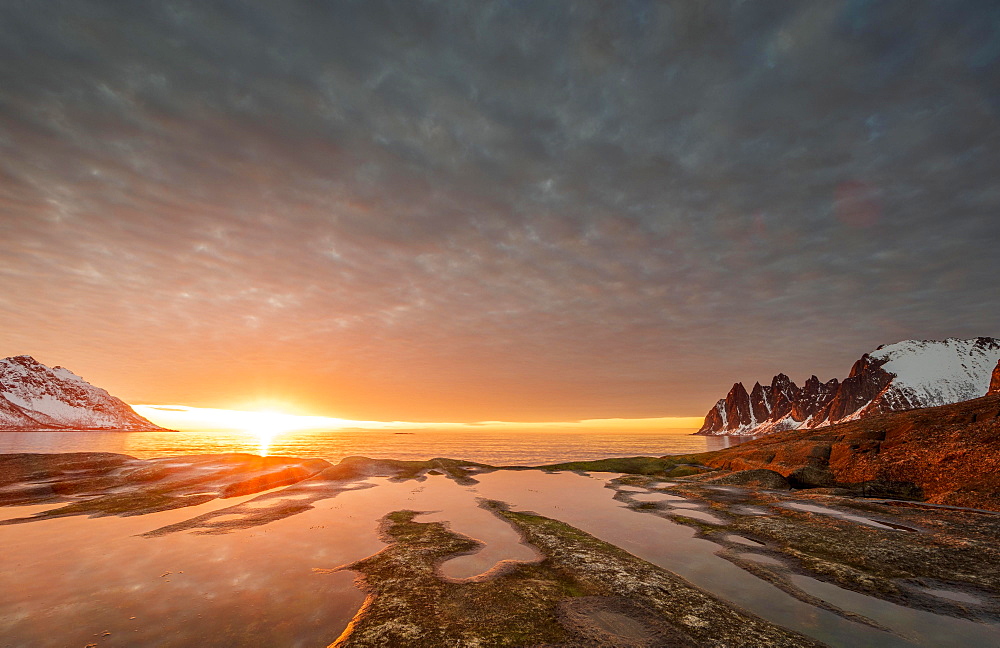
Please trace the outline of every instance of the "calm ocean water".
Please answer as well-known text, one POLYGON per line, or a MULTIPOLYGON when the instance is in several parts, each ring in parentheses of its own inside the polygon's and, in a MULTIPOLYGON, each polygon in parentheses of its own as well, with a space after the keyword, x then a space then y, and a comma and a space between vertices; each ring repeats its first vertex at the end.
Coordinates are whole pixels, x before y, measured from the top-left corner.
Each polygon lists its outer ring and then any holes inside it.
POLYGON ((746 440, 739 437, 712 437, 692 436, 693 430, 674 429, 663 431, 622 432, 568 431, 445 431, 423 430, 404 433, 379 430, 312 430, 281 433, 268 440, 253 434, 229 431, 91 432, 0 432, 0 453, 43 452, 115 452, 143 458, 190 454, 233 452, 322 458, 335 462, 347 456, 360 455, 374 458, 425 459, 440 457, 458 458, 497 465, 528 465, 623 456, 681 454, 724 448, 746 440))

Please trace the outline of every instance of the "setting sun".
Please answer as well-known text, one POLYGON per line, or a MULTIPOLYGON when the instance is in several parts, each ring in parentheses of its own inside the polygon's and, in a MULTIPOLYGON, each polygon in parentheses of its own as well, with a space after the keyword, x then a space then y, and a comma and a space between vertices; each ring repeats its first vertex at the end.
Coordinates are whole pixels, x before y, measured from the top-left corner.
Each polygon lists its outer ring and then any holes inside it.
POLYGON ((178 429, 226 430, 245 433, 256 437, 259 444, 259 454, 266 456, 274 438, 280 434, 294 430, 313 429, 337 429, 343 427, 344 420, 326 417, 304 416, 286 413, 273 409, 247 410, 234 410, 211 408, 197 408, 181 406, 138 405, 136 409, 144 412, 167 427, 178 429))
POLYGON ((344 420, 330 417, 303 416, 282 412, 272 408, 256 410, 237 410, 214 408, 200 408, 176 405, 135 405, 136 411, 140 411, 158 421, 162 426, 178 429, 231 430, 244 431, 256 434, 275 434, 299 429, 320 428, 328 429, 343 427, 344 420))
POLYGON ((259 412, 239 412, 243 416, 237 417, 246 421, 244 429, 249 433, 256 435, 259 439, 261 456, 267 456, 272 441, 278 434, 297 428, 300 423, 295 416, 273 411, 261 411, 259 412))

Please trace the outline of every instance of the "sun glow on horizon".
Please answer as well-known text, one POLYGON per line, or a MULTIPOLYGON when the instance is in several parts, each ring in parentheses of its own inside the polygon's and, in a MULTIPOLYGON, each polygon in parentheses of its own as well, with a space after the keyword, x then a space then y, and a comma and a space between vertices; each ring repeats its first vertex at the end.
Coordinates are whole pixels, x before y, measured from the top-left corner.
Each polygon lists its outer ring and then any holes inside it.
POLYGON ((132 408, 141 415, 158 425, 173 429, 217 431, 223 430, 243 432, 256 438, 261 456, 267 456, 274 438, 281 434, 296 430, 311 429, 337 429, 343 427, 344 420, 335 418, 306 416, 284 413, 271 408, 248 410, 236 410, 213 408, 199 408, 180 405, 136 405, 132 408))
POLYGON ((202 430, 209 431, 229 430, 245 432, 258 435, 263 450, 277 434, 302 430, 366 429, 375 430, 443 430, 576 431, 654 431, 667 429, 692 429, 702 426, 703 417, 602 418, 571 421, 527 421, 427 422, 356 420, 322 416, 287 414, 272 408, 256 410, 237 410, 195 407, 180 405, 145 405, 133 405, 136 412, 158 425, 169 428, 190 431, 202 430))
POLYGON ((267 456, 272 440, 281 433, 291 431, 297 427, 297 416, 269 410, 254 412, 239 412, 239 414, 251 414, 245 418, 245 423, 243 429, 249 433, 257 436, 260 446, 260 456, 267 456))

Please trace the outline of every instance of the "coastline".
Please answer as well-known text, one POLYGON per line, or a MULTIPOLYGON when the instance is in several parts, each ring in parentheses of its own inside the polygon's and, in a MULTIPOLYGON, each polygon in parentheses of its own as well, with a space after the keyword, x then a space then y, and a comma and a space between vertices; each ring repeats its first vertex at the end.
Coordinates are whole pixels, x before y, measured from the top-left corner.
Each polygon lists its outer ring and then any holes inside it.
MULTIPOLYGON (((971 619, 987 633, 1000 619, 1000 557, 993 540, 1000 531, 1000 515, 967 510, 915 508, 818 489, 792 491, 761 471, 730 471, 710 468, 691 457, 635 457, 534 466, 495 466, 453 459, 407 461, 349 457, 335 465, 323 460, 227 453, 143 460, 111 453, 28 454, 0 455, 0 512, 48 505, 29 516, 0 519, 0 533, 13 526, 87 518, 180 516, 176 522, 147 530, 143 537, 153 539, 262 533, 272 528, 295 528, 327 502, 366 490, 377 494, 383 483, 475 491, 503 473, 541 483, 568 478, 601 484, 625 514, 688 528, 699 541, 708 541, 724 560, 794 600, 879 636, 896 636, 886 620, 827 600, 816 588, 830 586, 845 594, 917 611, 916 621, 953 618, 961 631, 971 619), (932 592, 936 587, 976 601, 957 603, 932 592)), ((448 524, 416 522, 403 501, 387 501, 383 529, 402 556, 437 555, 404 584, 398 569, 370 561, 338 567, 362 572, 371 601, 361 606, 337 647, 375 645, 378 637, 393 635, 396 645, 421 645, 429 637, 447 636, 454 628, 448 601, 464 601, 472 586, 486 600, 518 600, 517 588, 549 578, 553 591, 520 608, 533 621, 521 632, 497 639, 497 616, 469 617, 461 632, 485 645, 526 645, 517 641, 562 641, 603 632, 594 619, 621 613, 640 635, 685 637, 689 645, 706 645, 709 630, 639 589, 632 594, 602 589, 601 563, 616 573, 632 570, 673 583, 667 590, 700 592, 721 606, 711 619, 731 618, 732 645, 757 645, 765 634, 781 645, 814 645, 761 619, 749 624, 746 611, 712 593, 712 583, 678 585, 673 574, 603 540, 590 540, 577 524, 543 514, 530 514, 503 500, 482 500, 479 505, 509 521, 542 556, 542 563, 519 563, 494 568, 481 578, 453 580, 436 573, 436 561, 476 552, 476 543, 452 533, 448 524), (428 595, 438 593, 435 606, 419 608, 409 623, 416 639, 408 642, 387 610, 428 595), (591 558, 564 562, 581 551, 591 558)), ((535 496, 540 502, 572 495, 543 489, 535 496)))

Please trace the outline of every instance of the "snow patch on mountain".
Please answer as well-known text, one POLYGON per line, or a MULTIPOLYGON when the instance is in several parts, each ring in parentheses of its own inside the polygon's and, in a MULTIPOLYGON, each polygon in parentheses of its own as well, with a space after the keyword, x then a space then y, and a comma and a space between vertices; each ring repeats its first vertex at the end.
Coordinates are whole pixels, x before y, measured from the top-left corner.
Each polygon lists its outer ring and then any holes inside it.
POLYGON ((62 367, 50 368, 28 356, 14 356, 0 360, 0 429, 58 429, 62 428, 81 429, 118 429, 145 430, 162 429, 137 414, 124 402, 62 367))
POLYGON ((992 371, 1000 358, 1000 344, 985 342, 989 338, 965 339, 950 338, 943 341, 921 341, 907 340, 895 344, 882 346, 870 355, 874 359, 885 361, 881 369, 895 375, 891 387, 912 403, 920 403, 921 407, 938 406, 967 400, 985 395, 989 388, 992 371))

